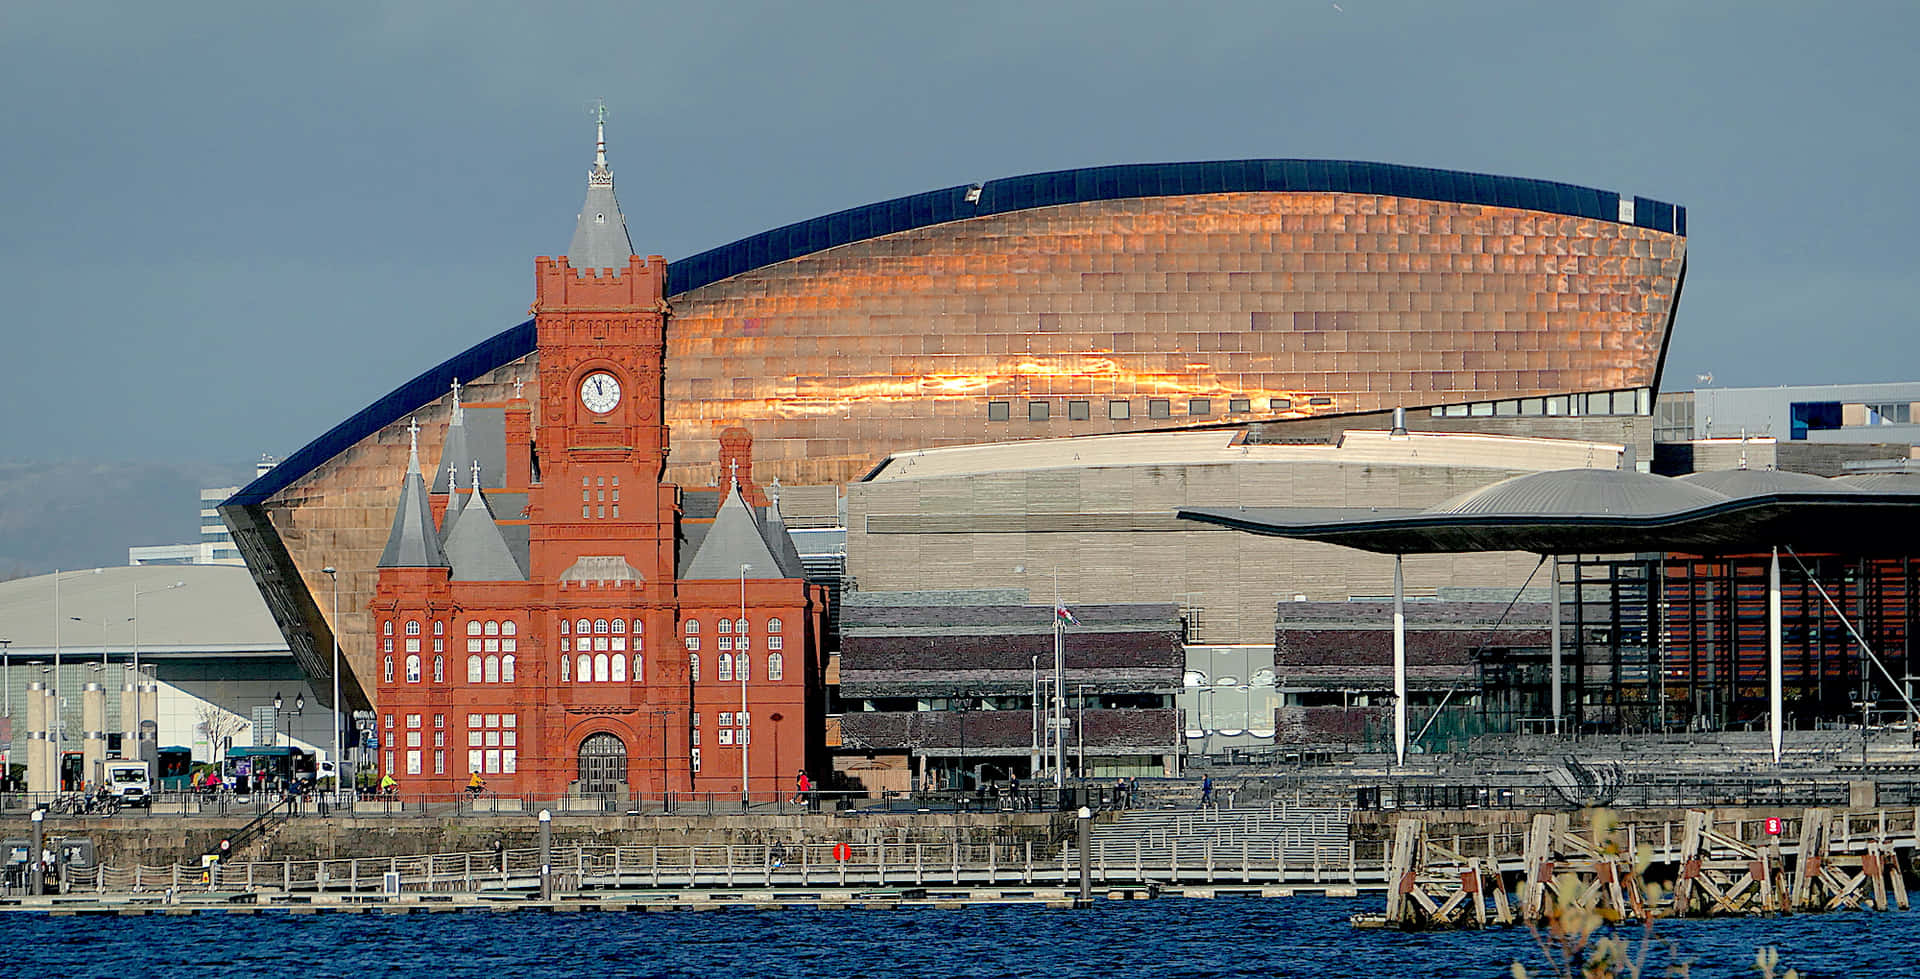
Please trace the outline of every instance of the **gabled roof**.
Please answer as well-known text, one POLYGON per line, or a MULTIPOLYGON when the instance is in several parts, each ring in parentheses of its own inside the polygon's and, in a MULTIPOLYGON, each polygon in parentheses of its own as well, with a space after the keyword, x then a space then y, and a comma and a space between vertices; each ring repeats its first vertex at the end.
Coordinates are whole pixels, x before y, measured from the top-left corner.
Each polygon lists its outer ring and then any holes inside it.
POLYGON ((759 579, 804 577, 803 569, 784 567, 759 517, 741 496, 736 486, 731 488, 681 578, 689 580, 731 579, 741 576, 741 565, 750 565, 746 577, 759 579))
MULTIPOLYGON (((461 509, 460 517, 446 538, 445 553, 452 568, 451 581, 525 581, 526 573, 514 556, 480 488, 476 485, 461 509)), ((450 508, 449 519, 454 516, 450 508)))
POLYGON ((411 428, 412 442, 407 472, 389 536, 377 567, 447 567, 448 563, 433 521, 425 482, 420 472, 416 424, 411 428))

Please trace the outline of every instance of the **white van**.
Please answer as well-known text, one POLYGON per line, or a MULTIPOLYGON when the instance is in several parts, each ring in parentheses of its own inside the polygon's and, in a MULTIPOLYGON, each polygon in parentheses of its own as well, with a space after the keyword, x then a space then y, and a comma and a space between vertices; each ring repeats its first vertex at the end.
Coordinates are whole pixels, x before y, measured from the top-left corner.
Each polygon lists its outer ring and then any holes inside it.
POLYGON ((146 762, 111 760, 104 763, 104 780, 110 791, 118 796, 123 806, 136 807, 150 807, 152 800, 152 788, 149 767, 146 762))

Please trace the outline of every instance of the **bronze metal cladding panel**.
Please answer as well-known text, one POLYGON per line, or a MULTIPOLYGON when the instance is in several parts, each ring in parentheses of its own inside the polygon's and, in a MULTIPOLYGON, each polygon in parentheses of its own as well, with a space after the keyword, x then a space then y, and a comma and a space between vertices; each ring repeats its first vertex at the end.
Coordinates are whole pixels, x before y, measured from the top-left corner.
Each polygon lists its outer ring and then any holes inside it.
POLYGON ((919 447, 1117 432, 1647 386, 1654 380, 1684 259, 1684 238, 1629 225, 1498 207, 1338 193, 1238 193, 1091 202, 1034 209, 927 227, 829 249, 725 279, 678 297, 670 330, 666 392, 674 440, 667 478, 688 486, 717 483, 718 431, 737 424, 753 432, 756 471, 798 485, 854 480, 888 453, 919 447))

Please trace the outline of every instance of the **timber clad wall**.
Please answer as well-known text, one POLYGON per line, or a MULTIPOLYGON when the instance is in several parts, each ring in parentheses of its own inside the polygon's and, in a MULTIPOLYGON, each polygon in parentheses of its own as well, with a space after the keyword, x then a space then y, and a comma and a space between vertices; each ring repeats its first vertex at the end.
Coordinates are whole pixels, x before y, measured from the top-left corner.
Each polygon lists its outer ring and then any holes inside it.
MULTIPOLYGON (((1392 662, 1391 602, 1353 602, 1345 603, 1281 603, 1275 633, 1275 668, 1290 687, 1376 685, 1383 675, 1390 675, 1392 662)), ((1444 689, 1475 676, 1475 651, 1484 648, 1543 648, 1549 643, 1547 604, 1515 603, 1509 611, 1506 603, 1456 602, 1418 603, 1406 605, 1409 684, 1414 688, 1444 689)))

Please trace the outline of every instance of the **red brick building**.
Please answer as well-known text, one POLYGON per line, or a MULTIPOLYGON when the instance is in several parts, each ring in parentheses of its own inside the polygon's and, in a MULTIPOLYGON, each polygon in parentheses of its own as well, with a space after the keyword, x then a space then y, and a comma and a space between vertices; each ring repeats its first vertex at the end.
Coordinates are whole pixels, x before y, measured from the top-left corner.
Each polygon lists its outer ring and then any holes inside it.
POLYGON ((733 475, 710 522, 684 518, 682 488, 662 481, 671 446, 663 397, 667 267, 663 258, 633 256, 605 157, 603 136, 569 256, 536 260, 537 399, 461 405, 456 381, 453 414, 431 482, 421 472, 416 436, 370 606, 379 644, 376 704, 381 766, 407 795, 456 793, 476 770, 501 794, 631 796, 669 792, 790 794, 795 771, 809 767, 822 729, 822 634, 826 589, 809 584, 778 511, 778 482, 766 490, 751 485, 751 436, 730 430, 719 449, 733 475))

